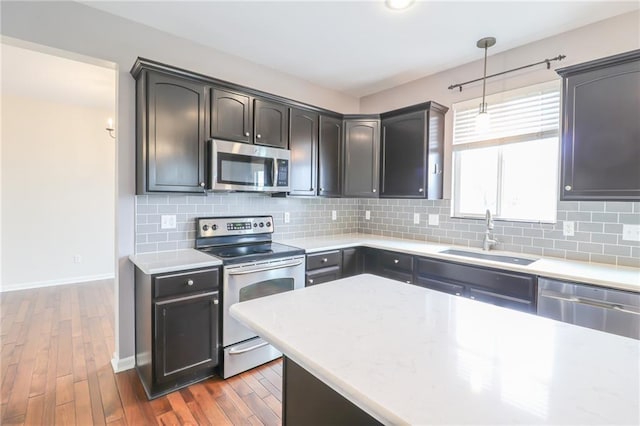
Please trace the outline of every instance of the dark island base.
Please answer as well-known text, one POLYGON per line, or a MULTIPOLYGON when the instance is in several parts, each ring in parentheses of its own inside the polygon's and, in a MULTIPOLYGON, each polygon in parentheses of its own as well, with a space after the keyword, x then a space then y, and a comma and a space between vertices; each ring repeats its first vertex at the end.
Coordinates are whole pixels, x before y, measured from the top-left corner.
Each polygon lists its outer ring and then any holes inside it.
POLYGON ((362 425, 382 425, 378 421, 336 392, 306 370, 288 358, 283 356, 283 387, 282 416, 283 426, 343 425, 347 426, 362 425))

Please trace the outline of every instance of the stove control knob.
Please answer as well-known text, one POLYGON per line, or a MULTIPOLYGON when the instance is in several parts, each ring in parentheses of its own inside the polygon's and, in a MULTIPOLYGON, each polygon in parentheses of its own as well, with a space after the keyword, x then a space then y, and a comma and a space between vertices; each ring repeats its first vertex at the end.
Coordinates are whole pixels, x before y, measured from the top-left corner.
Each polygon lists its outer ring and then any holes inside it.
POLYGON ((271 222, 267 222, 266 225, 267 227, 271 227, 271 222))
POLYGON ((216 230, 218 229, 218 226, 215 224, 214 223, 211 227, 211 229, 215 231, 216 230))
POLYGON ((254 226, 255 229, 258 225, 258 224, 254 222, 253 226, 254 226))
POLYGON ((264 223, 262 222, 260 222, 259 225, 261 228, 264 227, 264 223))
POLYGON ((205 224, 202 228, 203 231, 207 231, 209 228, 209 226, 205 224))

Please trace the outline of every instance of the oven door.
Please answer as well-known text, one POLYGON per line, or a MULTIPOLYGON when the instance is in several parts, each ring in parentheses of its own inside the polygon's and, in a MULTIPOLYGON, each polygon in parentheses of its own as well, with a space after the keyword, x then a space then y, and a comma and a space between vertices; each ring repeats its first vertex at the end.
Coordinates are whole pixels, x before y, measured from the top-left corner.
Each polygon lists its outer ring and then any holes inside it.
POLYGON ((224 266, 223 279, 223 343, 224 347, 256 337, 255 333, 242 325, 229 314, 229 309, 233 304, 304 287, 305 261, 305 256, 296 256, 296 257, 237 265, 224 266))
POLYGON ((210 189, 214 190, 231 191, 284 192, 289 191, 289 174, 290 152, 286 150, 227 141, 211 140, 209 148, 210 152, 210 189))

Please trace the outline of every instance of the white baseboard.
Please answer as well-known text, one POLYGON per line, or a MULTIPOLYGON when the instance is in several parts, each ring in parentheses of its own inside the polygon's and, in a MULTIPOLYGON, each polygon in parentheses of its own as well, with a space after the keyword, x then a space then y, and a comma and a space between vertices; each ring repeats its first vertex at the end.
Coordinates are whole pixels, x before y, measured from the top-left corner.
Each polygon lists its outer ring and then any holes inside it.
POLYGON ((0 292, 6 292, 20 290, 30 289, 54 286, 71 284, 75 284, 96 281, 110 279, 114 279, 116 274, 106 274, 86 276, 77 277, 43 281, 12 284, 3 284, 0 288, 0 292))
POLYGON ((112 367, 115 373, 117 373, 131 369, 135 368, 135 356, 132 356, 120 359, 115 352, 111 361, 112 367))

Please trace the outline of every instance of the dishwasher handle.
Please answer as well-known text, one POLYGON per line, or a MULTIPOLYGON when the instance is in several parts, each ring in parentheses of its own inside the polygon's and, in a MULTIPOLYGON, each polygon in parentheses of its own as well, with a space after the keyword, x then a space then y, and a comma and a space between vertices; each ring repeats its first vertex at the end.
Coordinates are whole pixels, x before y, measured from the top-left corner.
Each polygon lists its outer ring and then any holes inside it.
POLYGON ((631 314, 640 316, 640 311, 624 305, 611 303, 573 296, 563 295, 565 294, 547 290, 542 290, 539 295, 541 297, 546 297, 558 300, 575 303, 586 305, 599 308, 613 310, 631 314))

